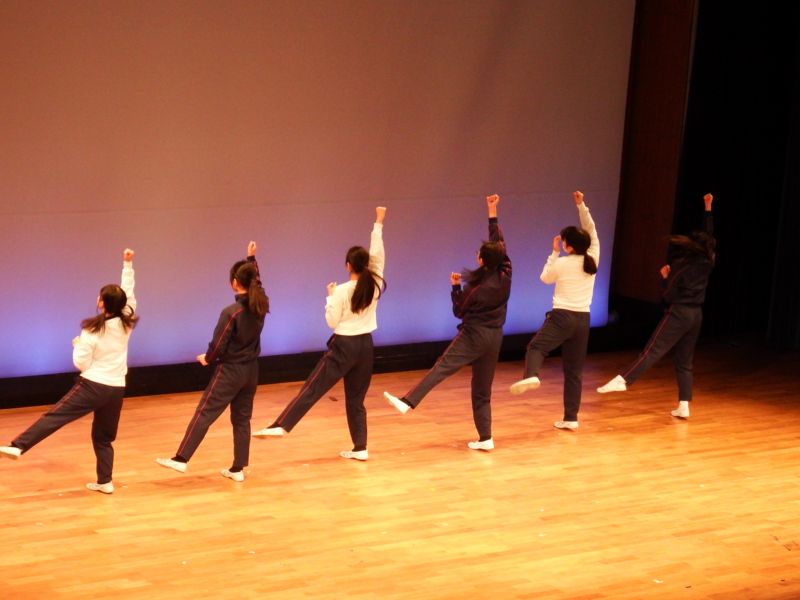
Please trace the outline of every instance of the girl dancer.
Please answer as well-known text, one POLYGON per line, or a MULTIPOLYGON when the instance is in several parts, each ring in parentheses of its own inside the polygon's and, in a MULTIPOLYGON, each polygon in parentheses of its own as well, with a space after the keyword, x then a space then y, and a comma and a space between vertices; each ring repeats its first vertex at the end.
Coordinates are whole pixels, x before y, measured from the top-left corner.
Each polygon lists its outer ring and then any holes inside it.
POLYGON ((348 281, 340 285, 328 283, 325 313, 327 323, 334 331, 328 342, 328 348, 297 395, 271 425, 253 433, 255 437, 281 436, 291 431, 308 411, 334 384, 344 377, 347 422, 353 444, 352 450, 340 451, 340 457, 364 461, 368 460, 366 411, 364 401, 371 379, 373 367, 373 344, 371 332, 377 329, 376 313, 378 300, 385 285, 383 274, 385 259, 382 231, 386 207, 377 207, 369 251, 359 246, 351 247, 347 253, 345 263, 349 276, 348 281))
POLYGON ((247 247, 247 259, 236 262, 231 268, 229 275, 231 287, 236 294, 234 303, 222 310, 211 341, 205 354, 197 355, 197 361, 203 365, 214 365, 214 371, 175 455, 171 458, 157 458, 156 463, 183 473, 187 471, 187 464, 202 441, 209 427, 230 404, 230 417, 233 430, 234 453, 232 467, 220 471, 223 476, 237 482, 245 481, 243 469, 249 462, 250 424, 254 397, 258 383, 258 357, 260 353, 260 339, 265 317, 269 310, 269 300, 262 286, 255 256, 257 245, 252 240, 247 247))
POLYGON ((80 335, 73 339, 73 363, 81 373, 77 382, 59 402, 7 446, 0 447, 0 455, 15 459, 63 426, 89 413, 94 412, 91 436, 96 457, 97 482, 86 483, 88 489, 107 494, 113 493, 112 473, 114 454, 112 443, 116 438, 125 388, 125 376, 127 372, 127 352, 130 335, 138 318, 134 314, 136 303, 134 288, 133 250, 125 249, 123 253, 123 267, 120 285, 110 284, 101 288, 96 304, 99 314, 82 321, 80 335))
POLYGON ((588 346, 590 307, 599 257, 599 242, 594 222, 584 201, 584 193, 577 191, 572 194, 578 211, 581 228, 572 226, 564 228, 553 240, 553 249, 539 278, 546 284, 555 284, 553 310, 548 313, 543 325, 528 345, 525 359, 524 378, 510 386, 511 394, 519 394, 540 386, 539 371, 546 356, 561 345, 562 349, 564 380, 564 418, 554 423, 555 428, 574 430, 578 428, 578 412, 580 408, 583 366, 588 346), (562 246, 567 256, 560 257, 560 251, 562 246))
POLYGON ((674 347, 674 358, 678 390, 678 407, 671 411, 672 416, 685 419, 690 416, 689 403, 692 399, 693 369, 693 357, 702 322, 702 308, 709 277, 715 262, 715 240, 713 236, 712 195, 707 193, 704 197, 705 210, 703 220, 703 231, 691 233, 687 236, 678 235, 670 237, 670 256, 667 264, 660 269, 664 287, 663 298, 668 305, 661 320, 641 354, 629 367, 597 390, 601 394, 612 392, 626 391, 645 371, 674 347))
POLYGON ((512 264, 506 253, 506 247, 497 217, 497 209, 500 199, 497 194, 486 197, 489 221, 489 241, 482 244, 477 255, 478 269, 465 271, 466 287, 461 289, 462 274, 451 272, 450 279, 452 287, 451 294, 454 315, 462 320, 457 335, 429 372, 405 396, 398 398, 384 391, 384 398, 403 415, 411 408, 416 408, 431 389, 465 365, 472 365, 472 400, 473 416, 479 439, 468 443, 469 449, 489 451, 494 448, 491 427, 491 388, 502 339, 502 327, 505 321, 512 276, 512 264))

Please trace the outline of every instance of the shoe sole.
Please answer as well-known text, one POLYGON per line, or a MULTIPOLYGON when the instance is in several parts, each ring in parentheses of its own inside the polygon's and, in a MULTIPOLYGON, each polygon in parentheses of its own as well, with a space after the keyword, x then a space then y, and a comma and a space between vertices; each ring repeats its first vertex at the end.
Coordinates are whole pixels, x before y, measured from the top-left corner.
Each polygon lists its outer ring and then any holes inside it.
POLYGON ((350 456, 344 455, 340 453, 340 457, 344 459, 355 460, 361 462, 366 462, 368 459, 368 457, 364 458, 360 458, 355 456, 350 456))
POLYGON ((156 464, 157 464, 165 468, 167 468, 177 472, 185 474, 186 473, 186 469, 181 470, 171 465, 162 463, 157 460, 156 459, 156 464))
POLYGON ((410 407, 398 399, 396 400, 389 398, 384 392, 384 398, 389 404, 392 407, 398 412, 404 415, 409 411, 410 407))
POLYGON ((510 393, 514 395, 519 395, 527 391, 540 387, 541 381, 536 383, 516 383, 511 385, 509 389, 510 393))
POLYGON ((18 455, 16 455, 4 453, 0 453, 0 455, 6 458, 13 460, 17 460, 21 457, 18 455))
POLYGON ((252 437, 261 438, 282 437, 286 434, 282 433, 267 433, 257 432, 252 434, 252 437))

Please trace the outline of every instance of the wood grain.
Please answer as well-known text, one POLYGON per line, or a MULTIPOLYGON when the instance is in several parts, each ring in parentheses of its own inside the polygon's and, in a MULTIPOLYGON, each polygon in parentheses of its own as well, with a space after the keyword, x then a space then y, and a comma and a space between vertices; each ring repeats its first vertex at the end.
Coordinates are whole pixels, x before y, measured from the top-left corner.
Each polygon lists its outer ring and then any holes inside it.
MULTIPOLYGON (((219 469, 229 466, 232 450, 227 413, 212 428, 184 475, 157 466, 154 458, 173 454, 200 394, 126 398, 116 450, 115 493, 110 497, 82 488, 95 477, 88 418, 69 425, 16 461, 0 460, 2 547, 0 554, 0 597, 13 598, 472 598, 602 599, 743 598, 787 599, 800 597, 800 546, 798 357, 708 343, 698 350, 695 400, 690 421, 670 417, 677 393, 670 363, 665 360, 626 393, 602 396, 593 391, 635 356, 630 352, 589 356, 579 431, 555 431, 551 422, 562 417, 560 360, 547 360, 541 389, 518 398, 505 390, 520 374, 520 363, 499 364, 493 401, 495 452, 468 451, 465 442, 475 439, 469 401, 469 370, 464 370, 433 391, 416 410, 402 417, 382 401, 381 391, 406 392, 422 372, 375 375, 369 395, 370 461, 362 463, 340 459, 337 451, 349 448, 341 385, 334 388, 286 438, 254 440, 246 481, 240 485, 220 477, 219 469)), ((300 382, 259 387, 253 426, 266 427, 299 387, 300 382)), ((41 407, 0 412, 0 440, 6 443, 41 413, 41 407)))

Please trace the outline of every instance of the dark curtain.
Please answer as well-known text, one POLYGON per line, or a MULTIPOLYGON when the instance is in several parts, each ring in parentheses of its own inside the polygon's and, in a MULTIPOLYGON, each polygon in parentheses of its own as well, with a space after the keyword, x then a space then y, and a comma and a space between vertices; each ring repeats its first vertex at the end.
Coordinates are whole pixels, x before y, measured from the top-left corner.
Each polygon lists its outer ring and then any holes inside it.
POLYGON ((676 204, 674 231, 685 232, 698 228, 703 209, 702 196, 708 191, 715 195, 714 209, 718 244, 718 262, 709 287, 705 308, 706 334, 735 341, 740 337, 763 336, 776 348, 798 348, 800 325, 800 262, 798 255, 798 204, 800 200, 800 134, 798 36, 800 10, 796 5, 773 2, 739 5, 713 0, 701 0, 697 6, 695 38, 676 204))

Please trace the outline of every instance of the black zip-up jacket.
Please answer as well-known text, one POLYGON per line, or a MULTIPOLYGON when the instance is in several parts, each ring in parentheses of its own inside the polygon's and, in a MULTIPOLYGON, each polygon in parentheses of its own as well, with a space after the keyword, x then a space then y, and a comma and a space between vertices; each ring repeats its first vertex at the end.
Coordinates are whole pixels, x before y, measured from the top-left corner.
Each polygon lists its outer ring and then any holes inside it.
MULTIPOLYGON (((668 277, 662 282, 664 287, 662 295, 664 302, 672 304, 694 305, 698 306, 703 304, 710 274, 714 265, 714 260, 703 254, 693 252, 683 251, 674 256, 669 262, 670 270, 668 277)), ((713 235, 713 220, 711 211, 705 211, 703 219, 703 230, 710 235, 713 235)))
MULTIPOLYGON (((247 308, 247 294, 237 294, 234 303, 224 308, 221 313, 205 357, 207 363, 245 363, 257 359, 260 354, 260 337, 264 324, 264 318, 259 318, 247 308)), ((248 257, 247 260, 253 262, 258 267, 255 257, 248 257)))
POLYGON ((512 263, 505 251, 505 243, 497 218, 489 218, 489 241, 502 243, 504 251, 504 258, 496 273, 488 276, 480 283, 473 287, 466 285, 463 290, 460 285, 452 285, 451 296, 454 316, 463 320, 459 327, 465 325, 477 325, 487 327, 502 327, 506 319, 508 301, 510 294, 512 275, 512 263))

